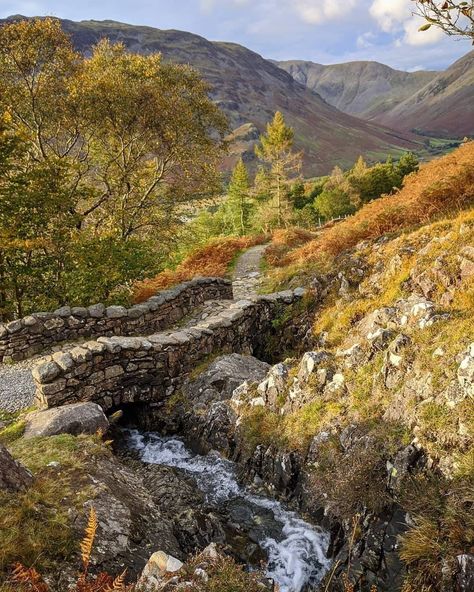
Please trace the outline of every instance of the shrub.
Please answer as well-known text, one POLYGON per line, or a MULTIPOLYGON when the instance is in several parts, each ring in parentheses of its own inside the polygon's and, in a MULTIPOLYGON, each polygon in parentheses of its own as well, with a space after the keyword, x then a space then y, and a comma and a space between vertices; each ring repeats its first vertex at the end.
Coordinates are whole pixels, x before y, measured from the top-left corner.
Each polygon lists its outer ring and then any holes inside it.
POLYGON ((468 142, 449 155, 433 161, 421 167, 418 173, 407 177, 403 188, 398 194, 381 198, 366 205, 350 218, 320 234, 316 239, 291 253, 281 264, 301 263, 313 260, 332 258, 346 250, 356 246, 360 241, 377 239, 385 234, 396 232, 422 224, 426 224, 441 217, 455 214, 460 210, 474 205, 474 142, 468 142))
POLYGON ((139 303, 148 299, 159 291, 188 280, 198 276, 219 277, 224 277, 235 258, 241 251, 255 245, 262 244, 267 240, 264 235, 254 237, 224 238, 215 240, 206 246, 197 250, 186 258, 175 270, 166 270, 154 277, 136 284, 134 292, 134 300, 139 303))

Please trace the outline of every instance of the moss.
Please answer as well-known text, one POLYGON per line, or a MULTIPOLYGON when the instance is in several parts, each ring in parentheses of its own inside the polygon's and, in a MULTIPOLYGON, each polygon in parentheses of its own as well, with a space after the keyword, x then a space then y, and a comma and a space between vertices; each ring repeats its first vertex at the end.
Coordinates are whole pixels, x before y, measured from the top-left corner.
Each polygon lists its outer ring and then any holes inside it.
POLYGON ((14 440, 8 447, 13 456, 31 470, 34 476, 33 484, 25 491, 18 493, 0 492, 0 530, 3 534, 0 538, 0 584, 5 586, 12 563, 19 561, 28 567, 33 565, 40 571, 46 572, 70 557, 76 548, 77 538, 73 534, 70 523, 71 515, 70 510, 81 511, 85 500, 93 494, 82 470, 93 457, 110 454, 109 450, 100 440, 99 436, 78 436, 63 435, 50 437, 14 440), (59 466, 50 464, 59 462, 59 466))
POLYGON ((210 354, 203 359, 198 365, 193 368, 189 375, 189 379, 193 381, 197 379, 202 373, 204 373, 215 360, 223 355, 223 351, 218 351, 220 352, 215 352, 210 354))
POLYGON ((11 454, 34 473, 39 472, 51 463, 59 463, 64 470, 77 470, 83 468, 86 460, 92 457, 108 454, 108 450, 101 441, 99 436, 74 436, 66 434, 56 436, 31 438, 27 440, 21 439, 14 441, 9 447, 11 454))
POLYGON ((0 431, 0 443, 7 445, 11 443, 20 438, 23 434, 25 429, 26 423, 24 420, 19 420, 11 423, 1 430, 0 431))

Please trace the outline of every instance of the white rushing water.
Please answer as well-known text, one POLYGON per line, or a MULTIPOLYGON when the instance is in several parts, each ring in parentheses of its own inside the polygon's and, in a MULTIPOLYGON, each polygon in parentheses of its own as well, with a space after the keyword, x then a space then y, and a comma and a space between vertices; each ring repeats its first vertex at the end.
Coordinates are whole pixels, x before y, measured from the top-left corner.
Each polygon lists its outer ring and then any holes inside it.
POLYGON ((276 522, 281 524, 281 536, 277 541, 269 535, 261 540, 260 545, 268 554, 267 575, 279 585, 281 592, 299 592, 308 584, 317 584, 327 571, 330 562, 324 557, 330 540, 324 531, 305 522, 294 512, 288 510, 275 500, 251 494, 247 489, 239 485, 236 479, 234 463, 226 460, 215 452, 205 456, 196 455, 187 449, 182 441, 173 437, 169 438, 153 433, 144 434, 134 430, 128 430, 130 446, 140 452, 142 462, 163 465, 184 470, 195 478, 199 488, 206 496, 208 501, 215 504, 237 498, 241 499, 272 512, 276 522))

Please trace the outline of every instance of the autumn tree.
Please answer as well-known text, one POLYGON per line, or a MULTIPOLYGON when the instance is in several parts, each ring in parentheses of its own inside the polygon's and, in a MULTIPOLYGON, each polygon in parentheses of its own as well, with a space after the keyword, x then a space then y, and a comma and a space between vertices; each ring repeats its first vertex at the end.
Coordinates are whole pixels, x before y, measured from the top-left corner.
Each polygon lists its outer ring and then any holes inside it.
POLYGON ((292 128, 286 125, 282 112, 276 112, 273 121, 269 123, 265 134, 261 135, 259 144, 255 149, 257 157, 264 163, 265 173, 262 178, 267 184, 267 190, 271 200, 271 205, 276 215, 276 223, 279 227, 288 225, 291 212, 291 205, 288 199, 288 193, 290 184, 295 182, 301 170, 302 164, 302 152, 293 152, 294 138, 294 132, 292 128))
POLYGON ((416 14, 423 17, 427 22, 420 27, 420 31, 425 31, 434 26, 439 28, 449 35, 454 36, 468 37, 474 40, 474 1, 438 0, 412 0, 416 5, 416 14))
POLYGON ((0 28, 0 115, 4 114, 0 142, 0 166, 9 172, 0 179, 0 292, 0 305, 7 316, 17 316, 42 306, 50 308, 59 304, 81 304, 117 296, 117 290, 126 291, 132 282, 147 273, 155 273, 166 255, 191 202, 213 193, 221 186, 217 165, 222 153, 226 123, 224 117, 208 96, 208 87, 190 67, 163 63, 159 55, 140 56, 127 53, 124 46, 103 41, 93 48, 91 56, 86 58, 74 51, 69 38, 55 19, 29 19, 12 22, 0 28), (42 289, 44 297, 34 291, 42 289))
POLYGON ((99 201, 92 202, 92 207, 99 203, 94 221, 126 240, 132 236, 150 231, 161 233, 161 239, 174 228, 188 202, 216 192, 221 187, 217 167, 221 155, 222 136, 226 128, 225 119, 218 109, 208 98, 208 87, 190 67, 163 63, 159 54, 144 56, 128 53, 123 45, 103 40, 94 48, 91 58, 86 60, 80 74, 74 81, 75 91, 86 116, 88 124, 94 130, 88 143, 94 165, 94 185, 100 189, 99 201))

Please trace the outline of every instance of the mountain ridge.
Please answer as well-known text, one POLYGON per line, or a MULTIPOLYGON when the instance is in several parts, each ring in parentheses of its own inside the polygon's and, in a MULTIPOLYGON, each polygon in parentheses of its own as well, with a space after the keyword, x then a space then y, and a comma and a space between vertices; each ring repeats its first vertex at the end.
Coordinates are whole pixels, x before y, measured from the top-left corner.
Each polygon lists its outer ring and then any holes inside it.
POLYGON ((474 51, 470 51, 444 71, 425 71, 409 72, 394 69, 389 66, 373 61, 359 61, 336 64, 327 66, 309 61, 297 60, 289 60, 274 63, 292 75, 295 79, 323 97, 326 101, 344 112, 405 132, 414 132, 422 135, 453 138, 474 134, 474 110, 472 98, 474 90, 474 51))
MULTIPOLYGON (((129 25, 112 21, 77 21, 61 20, 64 30, 71 35, 76 48, 87 54, 92 45, 107 36, 112 42, 121 41, 131 51, 139 53, 161 52, 165 60, 189 64, 196 68, 211 85, 211 96, 228 116, 231 131, 250 123, 262 132, 277 110, 282 111, 290 125, 294 128, 296 148, 305 150, 304 175, 311 176, 329 173, 335 163, 347 168, 363 153, 369 161, 384 158, 388 152, 396 155, 406 150, 417 150, 420 146, 415 136, 390 129, 371 122, 366 122, 338 110, 330 105, 319 96, 297 82, 286 72, 268 60, 241 45, 224 41, 212 42, 195 34, 176 30, 162 30, 151 27, 129 25)), ((253 147, 249 145, 244 156, 248 162, 253 162, 253 147)), ((226 164, 231 167, 239 154, 231 154, 226 164)))

